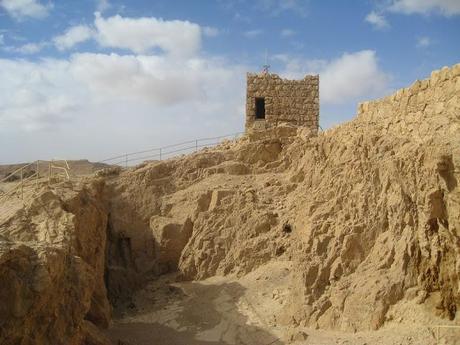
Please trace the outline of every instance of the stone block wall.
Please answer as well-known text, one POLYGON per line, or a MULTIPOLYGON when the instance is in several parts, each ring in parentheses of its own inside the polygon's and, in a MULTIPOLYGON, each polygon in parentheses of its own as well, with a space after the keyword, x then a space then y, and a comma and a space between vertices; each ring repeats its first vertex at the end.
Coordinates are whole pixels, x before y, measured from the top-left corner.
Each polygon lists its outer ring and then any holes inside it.
POLYGON ((309 128, 316 133, 319 125, 319 76, 306 76, 301 80, 289 80, 280 78, 278 75, 269 73, 259 73, 261 74, 247 73, 247 80, 246 122, 246 130, 253 128, 267 128, 283 122, 291 123, 298 126, 304 126, 309 128), (264 98, 265 102, 265 119, 256 119, 256 98, 264 98))
MULTIPOLYGON (((432 72, 430 78, 415 81, 410 87, 402 89, 387 97, 374 101, 361 103, 358 108, 358 120, 367 126, 374 126, 379 129, 382 136, 405 138, 409 147, 415 143, 426 147, 426 155, 414 157, 408 164, 426 169, 425 174, 433 174, 438 181, 438 185, 430 185, 431 189, 414 191, 425 199, 424 212, 420 212, 417 222, 422 230, 414 232, 422 250, 419 281, 425 287, 427 283, 429 289, 438 288, 444 300, 453 301, 458 304, 460 300, 458 289, 446 288, 451 284, 457 284, 460 273, 460 247, 457 242, 460 235, 460 195, 459 191, 460 173, 460 63, 450 67, 446 67, 432 72), (430 221, 439 222, 443 217, 445 222, 444 228, 434 226, 435 231, 431 234, 430 221), (444 248, 441 253, 436 246, 444 248)), ((420 186, 425 186, 416 173, 413 177, 420 186)), ((413 195, 407 199, 415 203, 413 195)), ((401 189, 401 193, 406 195, 407 191, 401 189)), ((397 157, 392 164, 397 164, 397 157)))
POLYGON ((432 131, 434 126, 438 129, 443 128, 451 140, 460 146, 460 64, 456 64, 450 68, 446 67, 432 72, 430 78, 414 82, 410 87, 401 89, 390 95, 380 99, 359 104, 358 109, 358 119, 379 127, 384 132, 390 132, 397 135, 407 136, 423 141, 432 131))
MULTIPOLYGON (((446 179, 450 194, 443 196, 450 208, 460 210, 460 196, 457 185, 460 179, 460 64, 456 64, 450 68, 446 67, 432 72, 430 78, 413 83, 410 87, 402 89, 387 97, 374 101, 361 103, 358 108, 358 117, 359 121, 378 127, 384 135, 389 135, 408 138, 412 141, 416 141, 423 145, 430 145, 433 140, 437 140, 437 145, 446 145, 445 157, 441 161, 434 152, 432 157, 425 157, 425 159, 437 159, 437 172, 446 179), (438 137, 432 137, 435 130, 438 137)), ((460 211, 448 215, 449 229, 455 236, 460 236, 460 211)), ((457 260, 456 273, 460 275, 460 260, 457 260)), ((457 246, 457 257, 460 252, 460 248, 457 246)), ((451 263, 452 271, 455 265, 451 263)))

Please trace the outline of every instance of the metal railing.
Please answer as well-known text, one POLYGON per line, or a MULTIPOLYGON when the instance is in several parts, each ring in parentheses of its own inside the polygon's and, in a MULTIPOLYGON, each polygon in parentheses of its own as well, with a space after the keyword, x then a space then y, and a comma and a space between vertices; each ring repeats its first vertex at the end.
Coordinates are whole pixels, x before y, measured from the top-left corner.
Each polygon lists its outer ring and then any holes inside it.
MULTIPOLYGON (((0 203, 14 194, 24 201, 24 187, 32 182, 38 185, 38 182, 41 178, 48 177, 48 185, 56 183, 56 179, 70 180, 70 168, 67 160, 54 160, 48 161, 38 160, 20 167, 0 180, 0 185, 9 182, 16 182, 13 186, 5 190, 0 189, 0 203), (47 172, 39 168, 45 164, 48 164, 47 172)), ((127 153, 108 158, 98 162, 115 165, 123 165, 127 168, 130 163, 147 160, 161 160, 173 157, 180 154, 196 152, 200 149, 217 145, 226 139, 236 139, 245 132, 238 132, 220 136, 207 138, 202 138, 156 148, 140 151, 127 153)))
POLYGON ((60 183, 71 179, 69 163, 65 160, 57 160, 45 161, 37 160, 37 161, 27 164, 10 173, 2 179, 0 181, 4 189, 0 189, 0 220, 9 214, 13 212, 15 208, 11 205, 7 206, 7 201, 15 198, 22 201, 22 206, 27 200, 32 199, 40 181, 44 182, 46 181, 48 186, 55 186, 60 183), (32 186, 36 188, 25 188, 32 186))
POLYGON ((39 164, 40 160, 32 163, 27 164, 21 167, 9 174, 0 181, 0 183, 4 183, 17 181, 19 178, 19 182, 15 183, 12 188, 5 191, 1 190, 0 193, 0 200, 6 199, 8 196, 12 195, 15 191, 20 190, 21 200, 24 196, 24 184, 33 179, 38 180, 39 176, 39 164), (32 166, 36 167, 36 171, 30 175, 26 177, 25 176, 27 173, 26 169, 32 167, 32 166))
MULTIPOLYGON (((55 186, 61 182, 71 180, 70 168, 67 160, 54 160, 48 161, 38 160, 25 165, 17 169, 0 180, 0 200, 0 218, 4 217, 7 207, 5 203, 9 198, 16 197, 24 203, 28 199, 32 198, 37 188, 25 188, 33 184, 38 187, 40 181, 44 182, 46 177, 48 186, 55 186)), ((171 158, 180 154, 192 153, 207 147, 212 147, 221 143, 225 140, 234 140, 241 136, 245 132, 238 132, 219 136, 207 138, 202 138, 156 148, 124 154, 105 159, 98 162, 114 165, 123 165, 127 168, 130 163, 148 160, 161 160, 171 158)))
POLYGON ((99 161, 99 163, 103 163, 115 165, 123 165, 127 168, 130 163, 148 160, 161 160, 174 157, 180 154, 191 153, 196 152, 200 149, 214 146, 219 144, 224 140, 236 139, 245 133, 243 132, 234 133, 216 137, 196 139, 175 144, 146 150, 122 154, 99 161))
MULTIPOLYGON (((436 332, 436 345, 441 345, 441 343, 440 341, 442 337, 441 333, 441 329, 443 328, 448 329, 456 329, 460 331, 460 325, 436 325, 432 327, 435 328, 436 332)), ((460 343, 460 338, 459 341, 458 343, 460 343)))
POLYGON ((64 177, 65 181, 70 179, 70 168, 68 162, 65 160, 57 160, 45 161, 37 160, 37 161, 27 164, 10 173, 1 180, 0 183, 16 182, 12 187, 5 191, 0 190, 0 197, 8 196, 13 194, 18 190, 22 191, 20 192, 21 198, 23 198, 24 188, 30 181, 34 181, 37 185, 40 178, 47 177, 48 179, 48 184, 51 185, 56 178, 60 179, 64 177), (48 174, 44 173, 40 174, 40 163, 48 165, 48 174), (35 171, 30 169, 35 168, 35 171), (30 173, 27 171, 33 171, 30 173))

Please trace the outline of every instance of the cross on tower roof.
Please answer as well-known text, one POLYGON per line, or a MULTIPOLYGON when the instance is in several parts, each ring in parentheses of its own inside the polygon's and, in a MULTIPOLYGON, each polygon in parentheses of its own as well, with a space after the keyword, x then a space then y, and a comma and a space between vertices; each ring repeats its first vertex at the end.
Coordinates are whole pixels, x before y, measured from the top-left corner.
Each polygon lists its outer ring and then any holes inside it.
POLYGON ((268 53, 266 49, 265 51, 265 63, 262 67, 262 73, 264 74, 268 74, 269 72, 270 67, 271 67, 268 63, 268 53))

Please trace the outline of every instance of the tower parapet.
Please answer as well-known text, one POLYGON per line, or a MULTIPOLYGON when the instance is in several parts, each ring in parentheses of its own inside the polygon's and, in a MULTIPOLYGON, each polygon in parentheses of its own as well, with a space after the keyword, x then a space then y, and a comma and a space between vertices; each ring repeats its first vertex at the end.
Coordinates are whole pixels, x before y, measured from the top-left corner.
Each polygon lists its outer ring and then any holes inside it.
POLYGON ((307 127, 316 133, 319 126, 319 75, 308 75, 300 80, 292 80, 284 79, 273 73, 247 73, 246 124, 246 130, 254 128, 259 129, 271 127, 283 122, 291 123, 295 125, 307 127))

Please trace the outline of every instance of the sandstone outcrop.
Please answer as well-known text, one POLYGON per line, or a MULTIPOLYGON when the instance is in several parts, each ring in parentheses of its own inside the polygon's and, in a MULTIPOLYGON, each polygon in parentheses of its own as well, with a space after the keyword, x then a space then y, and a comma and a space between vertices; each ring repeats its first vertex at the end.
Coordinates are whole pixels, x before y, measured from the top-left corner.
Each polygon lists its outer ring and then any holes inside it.
POLYGON ((99 186, 95 185, 90 189, 85 188, 75 192, 68 190, 60 194, 43 187, 37 197, 0 225, 0 275, 2 282, 0 286, 0 297, 2 301, 0 308, 0 343, 5 344, 80 344, 84 343, 99 344, 104 337, 96 334, 97 327, 105 328, 109 325, 111 314, 104 282, 106 228, 107 216, 98 199, 99 186))
POLYGON ((378 328, 384 324, 389 308, 402 300, 430 295, 437 307, 431 312, 453 319, 459 304, 459 209, 458 176, 460 134, 459 129, 459 65, 435 73, 428 79, 381 100, 360 105, 357 119, 315 136, 308 131, 287 125, 261 131, 249 132, 243 139, 179 159, 147 164, 122 175, 111 183, 122 192, 112 199, 113 207, 125 206, 122 213, 131 215, 113 228, 130 233, 134 259, 151 263, 137 265, 140 270, 170 260, 175 264, 179 249, 186 243, 177 265, 185 279, 201 279, 215 275, 232 273, 243 274, 268 261, 283 255, 296 262, 297 279, 291 283, 295 288, 292 305, 286 309, 286 322, 351 331, 378 328), (177 243, 164 236, 169 231, 176 234, 177 243))
POLYGON ((0 225, 0 278, 7 283, 0 286, 0 298, 8 302, 0 306, 0 337, 2 344, 50 344, 51 339, 59 339, 62 344, 81 344, 85 337, 96 343, 105 341, 94 326, 107 327, 110 317, 108 299, 115 305, 123 300, 149 276, 179 270, 182 279, 202 279, 217 275, 243 275, 272 260, 290 261, 294 275, 277 322, 287 325, 353 331, 378 329, 398 315, 401 319, 424 322, 432 316, 458 320, 460 301, 460 195, 458 187, 460 162, 460 65, 456 65, 383 99, 359 105, 359 114, 354 120, 319 134, 287 124, 260 131, 250 131, 242 138, 175 159, 145 163, 131 169, 103 171, 74 191, 65 188, 59 193, 43 190, 39 197, 0 225), (409 315, 409 309, 397 309, 401 303, 424 306, 424 315, 409 315))

